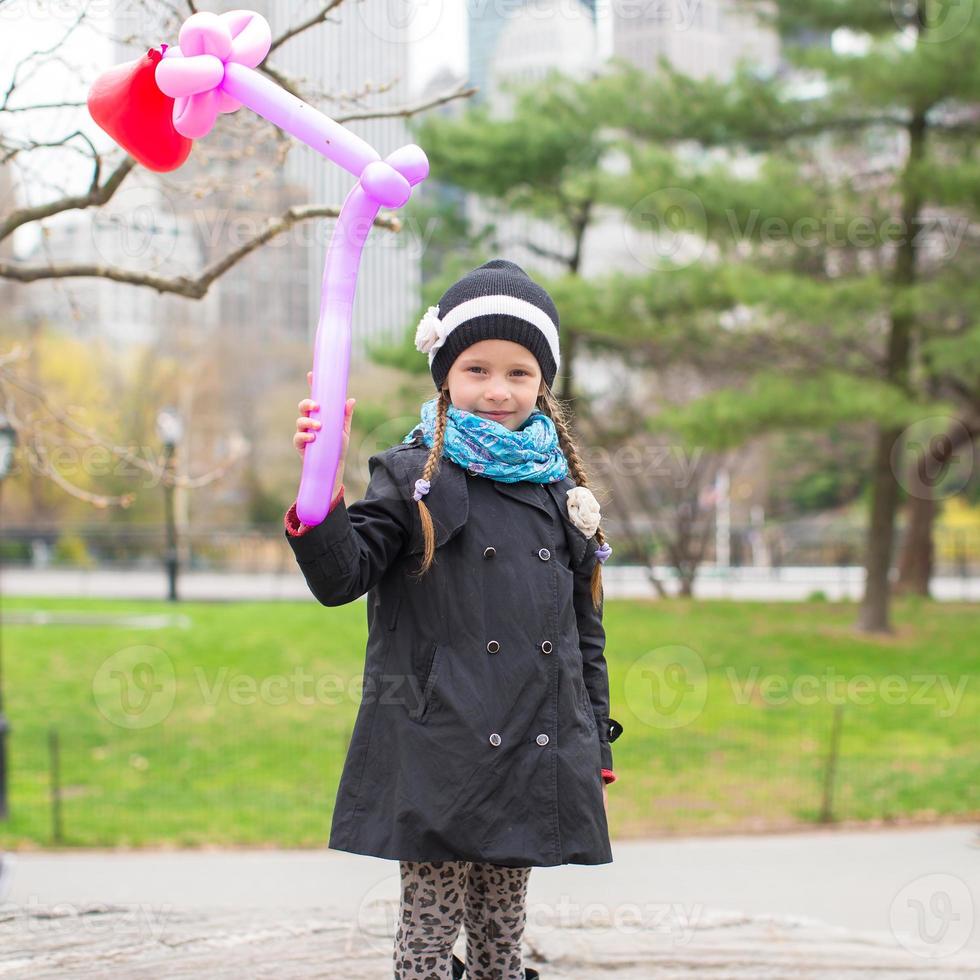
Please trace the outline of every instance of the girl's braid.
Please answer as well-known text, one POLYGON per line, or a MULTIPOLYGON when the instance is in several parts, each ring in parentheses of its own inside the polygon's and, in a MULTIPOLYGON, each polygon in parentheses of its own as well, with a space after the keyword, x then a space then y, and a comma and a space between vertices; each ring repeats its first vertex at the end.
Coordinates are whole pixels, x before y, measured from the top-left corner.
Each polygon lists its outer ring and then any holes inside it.
MULTIPOLYGON (((539 398, 539 408, 551 417, 556 429, 561 447, 568 463, 571 474, 577 485, 583 487, 588 487, 588 478, 578 450, 570 432, 568 419, 562 405, 553 395, 550 389, 546 388, 544 393, 539 398)), ((602 580, 602 563, 597 560, 591 576, 591 595, 594 607, 597 611, 601 604, 603 595, 602 580)), ((606 541, 601 525, 596 530, 595 536, 601 548, 606 541)))
MULTIPOLYGON (((438 471, 443 451, 449 399, 446 389, 440 389, 436 409, 433 444, 424 465, 421 478, 429 482, 438 471)), ((417 578, 421 578, 429 569, 434 559, 435 547, 435 534, 431 513, 421 497, 418 502, 425 546, 422 563, 417 572, 417 578)))

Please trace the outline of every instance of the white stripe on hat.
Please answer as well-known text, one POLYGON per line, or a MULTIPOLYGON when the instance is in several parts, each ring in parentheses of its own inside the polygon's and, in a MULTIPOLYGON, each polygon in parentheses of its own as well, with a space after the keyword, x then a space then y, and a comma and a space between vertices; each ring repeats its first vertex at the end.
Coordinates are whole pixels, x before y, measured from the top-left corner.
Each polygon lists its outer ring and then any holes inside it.
MULTIPOLYGON (((444 343, 453 330, 463 323, 480 316, 492 314, 508 314, 523 320, 538 328, 545 337, 554 359, 557 373, 560 366, 559 344, 557 327, 545 311, 531 302, 506 294, 475 297, 460 304, 441 318, 445 335, 444 343)), ((429 356, 430 367, 434 359, 438 349, 432 349, 429 356)))

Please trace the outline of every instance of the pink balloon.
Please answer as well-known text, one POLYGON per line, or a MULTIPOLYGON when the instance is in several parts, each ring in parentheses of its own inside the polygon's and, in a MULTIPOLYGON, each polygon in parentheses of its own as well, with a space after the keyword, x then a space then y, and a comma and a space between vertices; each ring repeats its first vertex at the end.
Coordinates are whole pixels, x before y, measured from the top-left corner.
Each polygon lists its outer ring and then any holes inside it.
POLYGON ((317 109, 280 88, 271 79, 254 70, 268 54, 272 34, 266 19, 251 10, 235 10, 219 15, 203 11, 189 16, 180 29, 178 46, 165 47, 154 73, 159 90, 174 99, 173 128, 184 137, 198 138, 210 132, 219 113, 232 112, 244 105, 358 178, 347 196, 328 245, 321 286, 321 305, 314 346, 312 398, 320 407, 310 415, 323 423, 316 439, 306 445, 296 512, 303 523, 312 526, 322 522, 329 507, 341 451, 351 348, 351 318, 363 245, 381 207, 400 208, 410 199, 412 187, 428 177, 429 163, 421 148, 411 143, 396 150, 383 160, 371 145, 317 109))
POLYGON ((157 68, 156 76, 157 85, 164 94, 182 101, 174 104, 173 127, 184 136, 198 138, 207 134, 213 126, 218 113, 236 111, 242 103, 221 90, 227 67, 231 64, 253 69, 265 58, 271 46, 271 31, 267 21, 257 13, 245 10, 236 10, 220 15, 208 12, 195 13, 184 21, 179 34, 179 46, 168 48, 157 68))

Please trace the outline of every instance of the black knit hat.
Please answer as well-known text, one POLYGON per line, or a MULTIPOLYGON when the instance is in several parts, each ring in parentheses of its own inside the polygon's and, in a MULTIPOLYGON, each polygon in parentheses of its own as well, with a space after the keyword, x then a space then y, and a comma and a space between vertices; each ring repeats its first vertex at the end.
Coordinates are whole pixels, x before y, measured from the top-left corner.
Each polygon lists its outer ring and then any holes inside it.
POLYGON ((525 346, 538 360, 545 382, 551 387, 560 365, 558 312, 549 294, 516 263, 500 258, 488 261, 464 276, 446 290, 436 306, 430 307, 419 323, 416 332, 416 349, 429 355, 430 370, 437 389, 441 388, 452 364, 462 351, 470 345, 489 339, 509 340, 525 346))

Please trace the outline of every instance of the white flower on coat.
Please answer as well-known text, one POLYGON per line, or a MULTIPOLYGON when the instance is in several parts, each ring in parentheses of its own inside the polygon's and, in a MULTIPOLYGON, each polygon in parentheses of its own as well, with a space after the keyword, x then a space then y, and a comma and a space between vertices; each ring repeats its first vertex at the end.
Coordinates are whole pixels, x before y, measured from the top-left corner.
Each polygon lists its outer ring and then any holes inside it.
POLYGON ((429 354, 441 347, 445 341, 448 332, 445 328, 443 321, 439 319, 439 306, 430 306, 419 322, 415 337, 415 346, 418 351, 429 354))
POLYGON ((567 491, 567 508, 569 517, 574 525, 587 537, 591 538, 595 534, 600 522, 600 508, 598 502, 592 492, 586 487, 576 487, 567 491))

